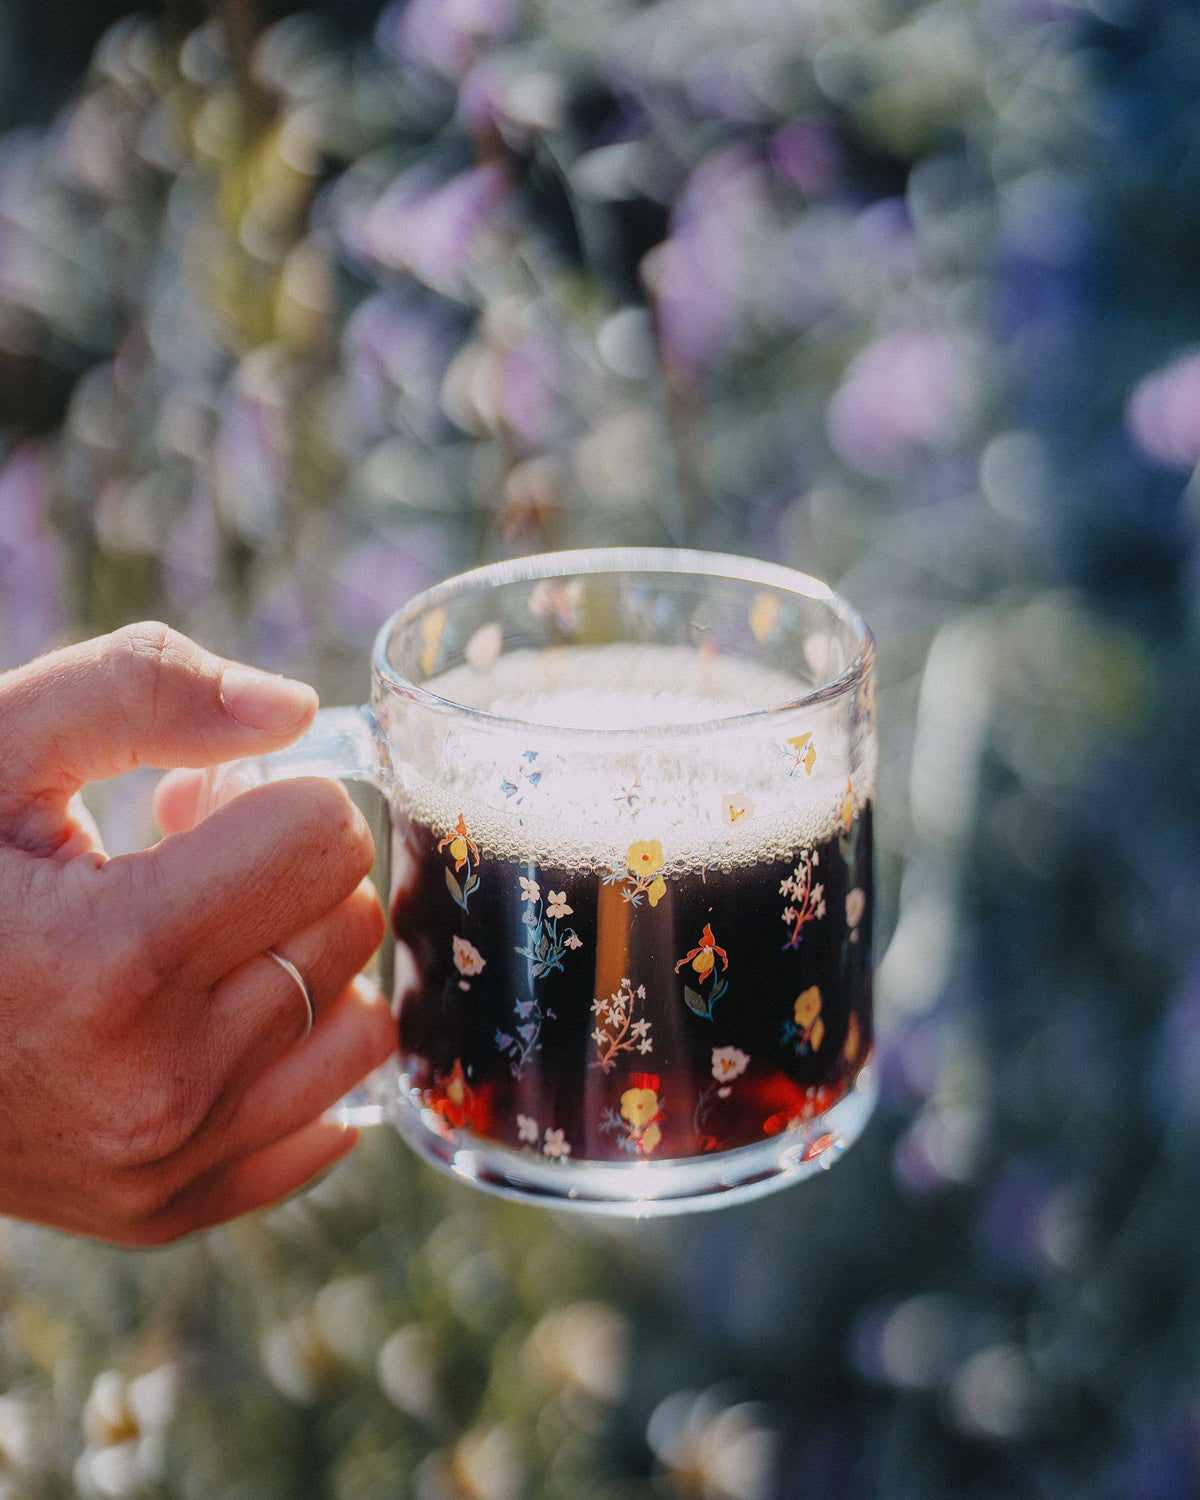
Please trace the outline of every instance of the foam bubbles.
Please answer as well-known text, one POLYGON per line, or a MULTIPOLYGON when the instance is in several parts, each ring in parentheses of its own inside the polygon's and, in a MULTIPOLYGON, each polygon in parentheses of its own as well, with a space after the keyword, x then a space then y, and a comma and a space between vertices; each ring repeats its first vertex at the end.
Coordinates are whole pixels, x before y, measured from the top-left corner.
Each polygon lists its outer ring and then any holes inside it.
POLYGON ((810 689, 807 681, 740 658, 680 647, 625 645, 517 650, 483 666, 460 665, 425 684, 429 690, 450 701, 507 719, 452 728, 438 739, 434 766, 398 765, 398 810, 445 835, 461 817, 486 855, 581 870, 620 868, 633 841, 659 840, 666 874, 779 859, 830 836, 847 811, 847 779, 852 778, 849 807, 857 811, 870 797, 874 764, 854 761, 844 715, 836 705, 739 725, 724 721, 794 702, 810 689), (815 750, 809 767, 792 740, 807 733, 815 750), (572 732, 628 729, 620 739, 572 732))

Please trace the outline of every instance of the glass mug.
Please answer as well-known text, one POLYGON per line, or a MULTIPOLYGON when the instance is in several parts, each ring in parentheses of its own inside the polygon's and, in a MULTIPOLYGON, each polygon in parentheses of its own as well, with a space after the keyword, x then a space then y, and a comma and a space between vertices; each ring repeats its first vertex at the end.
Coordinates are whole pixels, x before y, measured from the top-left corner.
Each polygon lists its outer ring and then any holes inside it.
POLYGON ((322 710, 307 737, 285 752, 219 767, 208 775, 204 811, 263 781, 313 773, 369 781, 387 798, 391 836, 383 841, 391 923, 382 968, 399 1023, 399 1054, 341 1106, 355 1123, 390 1121, 424 1158, 463 1179, 513 1198, 632 1215, 707 1207, 754 1197, 828 1166, 862 1131, 874 1103, 871 1003, 874 642, 863 620, 825 585, 786 568, 738 557, 683 550, 599 549, 529 557, 480 568, 421 593, 384 626, 375 642, 369 707, 322 710))

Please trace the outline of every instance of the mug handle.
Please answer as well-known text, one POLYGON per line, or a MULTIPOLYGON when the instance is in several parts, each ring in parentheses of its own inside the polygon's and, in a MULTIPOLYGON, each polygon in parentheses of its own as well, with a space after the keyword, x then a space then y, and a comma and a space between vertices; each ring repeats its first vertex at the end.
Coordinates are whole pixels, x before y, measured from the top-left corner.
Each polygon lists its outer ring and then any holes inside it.
POLYGON ((199 801, 199 816, 204 817, 237 795, 258 785, 297 777, 314 775, 365 782, 386 795, 391 783, 391 769, 384 736, 372 709, 366 705, 356 708, 329 708, 319 710, 310 729, 294 745, 270 754, 222 763, 206 771, 199 801))
MULTIPOLYGON (((205 771, 198 804, 199 817, 205 817, 241 793, 263 784, 304 776, 324 776, 369 784, 386 797, 393 780, 386 740, 371 707, 320 709, 309 731, 293 745, 270 754, 222 763, 205 771)), ((402 1088, 397 1060, 392 1057, 335 1106, 332 1113, 344 1123, 359 1126, 381 1123, 391 1118, 402 1088)), ((383 892, 386 910, 388 892, 383 892)))

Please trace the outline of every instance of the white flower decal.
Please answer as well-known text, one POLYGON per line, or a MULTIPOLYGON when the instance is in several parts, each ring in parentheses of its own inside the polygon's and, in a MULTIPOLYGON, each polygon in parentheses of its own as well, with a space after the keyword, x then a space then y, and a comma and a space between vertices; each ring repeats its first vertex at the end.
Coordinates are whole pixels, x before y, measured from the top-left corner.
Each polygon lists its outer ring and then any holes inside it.
POLYGON ((847 925, 852 930, 857 928, 865 911, 865 892, 860 888, 856 887, 847 894, 845 904, 847 925))
POLYGON ((498 622, 492 622, 483 626, 472 635, 464 650, 464 655, 469 665, 477 671, 485 671, 493 665, 500 655, 503 643, 503 635, 502 628, 498 622))
POLYGON ((542 1147, 543 1155, 551 1159, 562 1159, 571 1154, 571 1146, 564 1138, 564 1131, 560 1129, 554 1130, 547 1128, 542 1147))
POLYGON ((518 1139, 524 1143, 536 1144, 539 1138, 539 1128, 536 1120, 526 1115, 517 1113, 518 1139))
POLYGON ((574 950, 579 949, 582 945, 582 941, 572 930, 564 939, 565 946, 569 949, 574 950))
POLYGON ((718 1083, 726 1084, 740 1077, 745 1071, 750 1061, 749 1055, 735 1046, 727 1046, 722 1048, 714 1048, 712 1052, 712 1075, 718 1083))
POLYGON ((573 908, 566 904, 566 890, 556 893, 550 889, 546 910, 550 918, 559 919, 573 913, 573 908))
POLYGON ((456 935, 452 938, 453 948, 453 959, 455 966, 463 976, 472 976, 479 974, 485 966, 486 961, 472 943, 466 939, 456 935))
POLYGON ((521 899, 523 903, 535 904, 540 898, 540 884, 535 880, 522 876, 518 877, 521 890, 521 899))

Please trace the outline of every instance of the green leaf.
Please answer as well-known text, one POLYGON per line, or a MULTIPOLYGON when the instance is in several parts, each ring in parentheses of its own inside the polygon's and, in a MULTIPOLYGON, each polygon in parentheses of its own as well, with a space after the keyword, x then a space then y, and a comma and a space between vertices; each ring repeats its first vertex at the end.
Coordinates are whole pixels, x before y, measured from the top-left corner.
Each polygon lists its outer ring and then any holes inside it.
POLYGON ((447 867, 445 871, 446 884, 451 895, 457 904, 465 910, 466 904, 463 892, 452 871, 447 867))
POLYGON ((689 1009, 695 1014, 706 1020, 712 1020, 711 1007, 698 992, 685 985, 684 992, 684 999, 689 1009))

